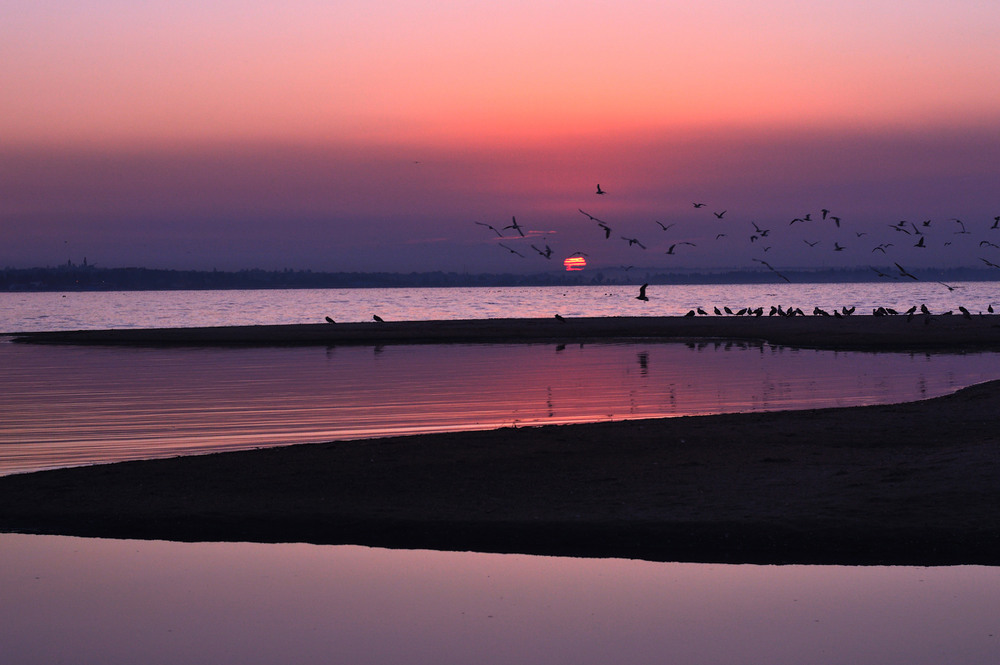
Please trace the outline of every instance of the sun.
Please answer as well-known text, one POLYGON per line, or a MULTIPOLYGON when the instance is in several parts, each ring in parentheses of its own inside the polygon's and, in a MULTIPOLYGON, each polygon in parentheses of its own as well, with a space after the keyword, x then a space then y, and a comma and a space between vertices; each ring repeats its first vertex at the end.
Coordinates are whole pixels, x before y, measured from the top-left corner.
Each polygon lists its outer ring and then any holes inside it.
POLYGON ((583 270, 586 266, 586 261, 584 257, 576 255, 567 258, 563 261, 566 271, 578 271, 583 270))

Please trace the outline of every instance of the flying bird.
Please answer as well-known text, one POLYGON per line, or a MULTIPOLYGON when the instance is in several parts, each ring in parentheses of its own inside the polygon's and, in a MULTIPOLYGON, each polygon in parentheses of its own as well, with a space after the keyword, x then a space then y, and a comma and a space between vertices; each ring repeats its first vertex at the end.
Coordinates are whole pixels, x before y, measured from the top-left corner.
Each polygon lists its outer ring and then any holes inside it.
POLYGON ((763 260, 754 258, 753 260, 760 263, 786 281, 790 283, 790 281, 787 277, 777 270, 767 262, 763 260))
POLYGON ((602 222, 598 222, 598 224, 604 231, 605 235, 605 239, 609 239, 612 229, 604 223, 602 222))
POLYGON ((645 245, 635 238, 630 238, 623 236, 620 237, 628 242, 629 246, 636 245, 643 249, 647 249, 645 245))
POLYGON ((553 250, 547 245, 545 245, 545 250, 542 250, 532 244, 531 246, 536 252, 542 256, 547 259, 551 259, 552 252, 553 250))
POLYGON ((907 277, 919 281, 918 278, 910 273, 899 264, 897 263, 893 263, 899 271, 901 276, 907 277))
POLYGON ((701 208, 706 206, 706 204, 704 203, 694 202, 693 205, 694 208, 701 208))
POLYGON ((722 219, 725 214, 726 214, 727 210, 724 210, 720 212, 716 212, 712 213, 719 219, 722 219))
POLYGON ((952 219, 961 227, 961 231, 956 231, 955 234, 971 234, 967 230, 962 220, 955 218, 952 219))
POLYGON ((601 220, 578 208, 578 211, 586 216, 591 220, 599 223, 603 223, 603 220, 601 220))
POLYGON ((649 299, 646 294, 646 290, 648 286, 648 283, 644 283, 646 284, 641 285, 639 290, 639 294, 634 298, 644 301, 648 301, 649 299))
POLYGON ((668 225, 665 225, 661 222, 657 220, 655 223, 659 225, 662 229, 664 231, 668 231, 671 227, 675 226, 675 222, 668 225))
POLYGON ((664 254, 671 255, 675 255, 675 248, 680 245, 685 245, 696 246, 695 243, 684 241, 678 243, 672 244, 664 254))
POLYGON ((512 224, 502 228, 507 229, 513 229, 517 231, 521 237, 525 237, 521 226, 516 222, 516 217, 512 216, 512 224))
POLYGON ((500 237, 504 237, 501 231, 497 229, 497 228, 490 224, 476 221, 475 224, 479 225, 484 226, 492 230, 500 237))
POLYGON ((500 247, 501 247, 505 249, 511 253, 519 256, 523 258, 524 258, 524 255, 508 246, 502 243, 498 243, 500 247))
POLYGON ((597 184, 595 193, 598 195, 603 195, 606 193, 603 189, 602 191, 600 184, 597 184))

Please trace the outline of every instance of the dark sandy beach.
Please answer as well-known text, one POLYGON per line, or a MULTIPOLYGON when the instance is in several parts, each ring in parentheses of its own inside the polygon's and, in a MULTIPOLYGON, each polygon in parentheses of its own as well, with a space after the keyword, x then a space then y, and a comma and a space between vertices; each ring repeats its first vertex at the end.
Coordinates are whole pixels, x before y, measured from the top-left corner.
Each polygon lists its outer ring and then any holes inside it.
MULTIPOLYGON (((740 414, 430 435, 311 445, 60 470, 0 478, 0 530, 89 536, 205 540, 286 541, 711 562, 878 564, 1000 564, 1000 380, 929 400, 895 405, 771 413, 740 414)), ((907 323, 904 317, 858 317, 841 320, 760 318, 736 334, 730 318, 701 319, 702 329, 672 327, 683 337, 754 337, 775 342, 819 330, 806 346, 840 346, 844 323, 867 344, 927 344, 932 330, 935 348, 993 347, 999 330, 993 317, 966 319, 954 316, 907 323), (804 328, 780 331, 780 323, 799 325, 804 328)), ((303 343, 314 327, 294 326, 270 343, 303 343)), ((649 329, 638 327, 620 338, 652 336, 649 329)), ((581 338, 600 336, 603 323, 581 332, 581 338)), ((439 327, 414 323, 411 332, 439 327)), ((369 330, 384 331, 393 328, 362 324, 369 330)))

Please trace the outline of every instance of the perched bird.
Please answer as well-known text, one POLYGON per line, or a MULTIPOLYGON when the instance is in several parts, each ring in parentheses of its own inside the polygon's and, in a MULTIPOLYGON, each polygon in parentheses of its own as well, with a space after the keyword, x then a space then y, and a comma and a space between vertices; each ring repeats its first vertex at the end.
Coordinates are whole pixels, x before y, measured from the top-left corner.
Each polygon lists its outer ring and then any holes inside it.
POLYGON ((556 320, 561 322, 565 322, 565 318, 559 314, 557 312, 554 316, 554 317, 556 320))
POLYGON ((648 301, 649 299, 646 294, 646 290, 648 286, 648 282, 640 286, 639 293, 635 298, 644 301, 648 301))
POLYGON ((331 324, 335 323, 335 320, 332 318, 328 316, 326 316, 325 319, 327 323, 331 323, 331 324))
POLYGON ((376 322, 384 322, 384 321, 379 315, 375 314, 374 316, 373 314, 373 320, 376 322))

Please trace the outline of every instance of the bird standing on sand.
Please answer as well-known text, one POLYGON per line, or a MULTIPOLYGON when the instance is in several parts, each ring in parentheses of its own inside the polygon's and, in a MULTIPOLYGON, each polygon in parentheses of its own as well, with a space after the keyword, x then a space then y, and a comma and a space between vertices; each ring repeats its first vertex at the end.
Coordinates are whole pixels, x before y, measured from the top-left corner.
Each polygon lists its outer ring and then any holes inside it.
POLYGON ((648 282, 640 286, 639 294, 635 298, 643 301, 647 301, 650 299, 646 295, 646 290, 648 286, 648 282))
POLYGON ((331 324, 335 323, 335 320, 329 316, 326 316, 325 318, 326 322, 331 324))
POLYGON ((375 314, 374 316, 373 314, 373 320, 376 322, 384 322, 384 321, 379 315, 375 314))

